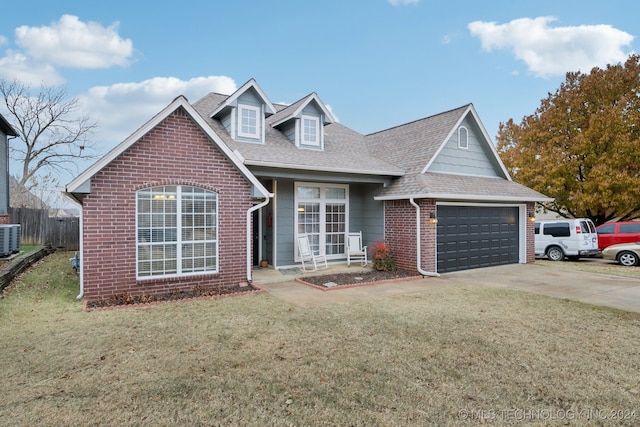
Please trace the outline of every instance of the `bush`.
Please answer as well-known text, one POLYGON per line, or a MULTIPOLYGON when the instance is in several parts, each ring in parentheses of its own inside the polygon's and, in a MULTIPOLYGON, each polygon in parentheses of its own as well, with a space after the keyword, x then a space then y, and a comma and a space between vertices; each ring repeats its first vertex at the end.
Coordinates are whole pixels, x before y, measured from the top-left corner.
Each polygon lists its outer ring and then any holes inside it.
POLYGON ((388 244, 384 242, 376 242, 372 245, 371 256, 373 262, 373 266, 375 270, 380 271, 396 271, 396 265, 391 254, 391 250, 388 244))

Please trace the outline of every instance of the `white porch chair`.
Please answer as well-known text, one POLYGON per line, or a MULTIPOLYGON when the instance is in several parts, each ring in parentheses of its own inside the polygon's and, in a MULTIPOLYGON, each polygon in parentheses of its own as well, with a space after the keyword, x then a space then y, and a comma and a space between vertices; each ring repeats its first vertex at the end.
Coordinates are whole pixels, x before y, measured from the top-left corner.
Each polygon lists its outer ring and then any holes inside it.
POLYGON ((362 266, 366 266, 368 262, 367 253, 367 246, 363 246, 362 239, 362 232, 350 232, 347 236, 347 263, 349 267, 352 261, 360 261, 362 266))
POLYGON ((302 234, 298 236, 298 249, 299 253, 302 263, 302 270, 306 272, 311 271, 316 271, 318 268, 318 264, 324 262, 324 268, 328 268, 327 261, 325 255, 318 253, 317 255, 311 248, 308 234, 302 234), (310 263, 313 268, 307 268, 304 262, 310 263))

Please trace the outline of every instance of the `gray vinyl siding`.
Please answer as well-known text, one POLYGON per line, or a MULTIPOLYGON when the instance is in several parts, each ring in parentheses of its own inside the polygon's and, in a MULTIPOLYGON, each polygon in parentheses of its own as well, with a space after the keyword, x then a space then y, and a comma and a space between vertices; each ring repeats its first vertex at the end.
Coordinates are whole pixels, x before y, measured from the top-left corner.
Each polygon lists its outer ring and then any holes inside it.
POLYGON ((462 124, 468 131, 468 149, 459 148, 458 143, 458 128, 455 129, 452 135, 428 169, 429 172, 439 172, 470 175, 505 178, 502 173, 501 169, 494 159, 494 157, 488 146, 491 142, 486 140, 476 125, 465 119, 462 124))
POLYGON ((9 183, 8 178, 9 174, 8 169, 8 145, 7 136, 2 132, 0 132, 0 214, 8 214, 9 198, 9 183))
POLYGON ((292 143, 293 144, 295 144, 295 121, 293 120, 283 124, 280 128, 280 129, 287 137, 292 143))
POLYGON ((370 247, 374 241, 384 241, 384 202, 372 199, 380 190, 382 186, 379 184, 355 184, 350 186, 349 194, 350 196, 350 203, 349 210, 350 214, 349 221, 349 232, 355 232, 362 231, 364 244, 370 247))
POLYGON ((276 200, 277 212, 275 212, 277 228, 275 231, 276 235, 277 266, 283 266, 291 265, 295 263, 294 242, 294 216, 295 212, 294 199, 294 180, 277 180, 276 200))
POLYGON ((221 123, 229 134, 231 134, 231 111, 234 111, 232 110, 228 110, 230 111, 220 118, 221 123))

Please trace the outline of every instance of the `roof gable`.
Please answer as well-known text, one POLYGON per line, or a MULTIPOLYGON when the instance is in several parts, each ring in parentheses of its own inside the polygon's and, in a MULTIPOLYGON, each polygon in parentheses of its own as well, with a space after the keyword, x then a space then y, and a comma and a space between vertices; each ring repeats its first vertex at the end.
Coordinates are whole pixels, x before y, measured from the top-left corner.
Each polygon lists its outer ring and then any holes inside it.
POLYGON ((469 104, 447 135, 440 143, 437 149, 420 173, 430 172, 447 173, 461 175, 467 175, 496 177, 511 180, 509 173, 500 158, 477 114, 473 105, 469 104), (466 145, 460 146, 460 136, 466 139, 466 145), (461 130, 464 131, 461 136, 461 130))
POLYGON ((328 124, 333 123, 336 121, 333 115, 323 102, 320 99, 316 93, 314 92, 286 107, 281 110, 271 118, 271 126, 276 127, 292 119, 301 117, 302 113, 310 104, 314 104, 316 108, 320 111, 323 118, 323 124, 328 124))
POLYGON ((66 187, 66 193, 86 193, 90 192, 90 182, 91 178, 134 144, 147 133, 154 128, 175 111, 179 108, 183 108, 190 117, 200 128, 207 136, 210 140, 229 160, 254 187, 258 193, 265 197, 272 197, 272 195, 246 167, 238 157, 220 138, 205 121, 203 117, 191 106, 184 96, 179 96, 170 104, 127 138, 72 181, 66 187))
POLYGON ((264 107, 265 115, 271 115, 276 113, 276 109, 254 79, 251 79, 242 86, 217 106, 211 113, 211 117, 215 117, 227 109, 234 107, 241 96, 247 92, 250 91, 254 92, 257 98, 263 103, 264 107))

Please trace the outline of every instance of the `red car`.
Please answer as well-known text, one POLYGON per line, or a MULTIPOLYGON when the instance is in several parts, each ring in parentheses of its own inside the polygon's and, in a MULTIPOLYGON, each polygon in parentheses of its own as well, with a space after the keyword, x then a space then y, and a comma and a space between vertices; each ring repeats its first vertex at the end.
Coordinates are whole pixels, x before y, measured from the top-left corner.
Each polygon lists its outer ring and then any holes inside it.
POLYGON ((616 244, 640 242, 640 221, 632 221, 630 222, 613 222, 600 225, 596 229, 598 236, 598 246, 601 251, 607 247, 616 244))

